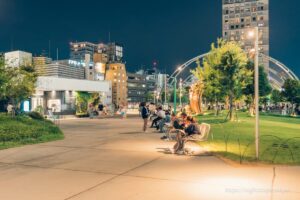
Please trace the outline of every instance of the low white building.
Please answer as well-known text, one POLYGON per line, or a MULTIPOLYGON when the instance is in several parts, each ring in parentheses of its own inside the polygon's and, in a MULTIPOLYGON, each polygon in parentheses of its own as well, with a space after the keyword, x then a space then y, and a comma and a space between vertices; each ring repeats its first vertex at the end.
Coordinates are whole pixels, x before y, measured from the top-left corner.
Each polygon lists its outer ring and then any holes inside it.
POLYGON ((64 115, 70 115, 76 113, 76 92, 80 92, 99 93, 100 98, 101 102, 105 105, 110 106, 112 102, 112 96, 111 81, 91 81, 87 80, 73 79, 53 77, 38 77, 36 85, 36 93, 32 96, 31 101, 31 110, 35 110, 39 106, 44 108, 51 109, 54 113, 58 113, 64 115))
POLYGON ((19 51, 14 51, 5 53, 4 56, 6 66, 14 67, 27 66, 31 66, 32 64, 32 54, 27 52, 21 51, 17 50, 19 51))

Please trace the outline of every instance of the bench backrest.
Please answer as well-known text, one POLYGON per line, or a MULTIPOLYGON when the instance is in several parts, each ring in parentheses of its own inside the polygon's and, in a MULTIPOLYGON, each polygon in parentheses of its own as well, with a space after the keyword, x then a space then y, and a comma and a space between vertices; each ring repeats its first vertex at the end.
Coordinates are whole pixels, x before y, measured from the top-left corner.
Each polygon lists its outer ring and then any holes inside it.
POLYGON ((209 135, 211 127, 210 125, 206 123, 202 123, 201 125, 200 123, 200 129, 201 135, 199 135, 199 140, 203 140, 202 141, 208 140, 209 135))

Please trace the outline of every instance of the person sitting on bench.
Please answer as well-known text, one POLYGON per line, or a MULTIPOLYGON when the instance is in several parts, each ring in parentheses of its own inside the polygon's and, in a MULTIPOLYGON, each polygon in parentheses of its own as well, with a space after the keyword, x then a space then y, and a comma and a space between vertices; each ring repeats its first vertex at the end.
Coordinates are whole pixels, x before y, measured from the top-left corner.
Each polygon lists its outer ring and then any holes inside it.
POLYGON ((185 129, 178 132, 176 138, 177 141, 173 148, 175 153, 182 153, 184 148, 184 139, 189 136, 196 134, 201 134, 200 129, 196 121, 195 121, 193 117, 189 116, 188 118, 187 116, 187 127, 185 129))
POLYGON ((166 117, 165 112, 162 108, 161 105, 158 109, 157 116, 152 122, 151 127, 158 127, 158 122, 166 117))

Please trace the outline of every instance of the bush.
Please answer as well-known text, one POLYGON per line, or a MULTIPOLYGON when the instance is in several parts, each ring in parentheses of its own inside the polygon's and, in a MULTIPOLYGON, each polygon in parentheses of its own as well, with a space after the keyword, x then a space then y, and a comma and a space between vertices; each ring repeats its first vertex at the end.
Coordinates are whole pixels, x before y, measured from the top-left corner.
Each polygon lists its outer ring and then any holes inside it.
POLYGON ((31 144, 41 142, 51 141, 56 140, 64 138, 61 130, 50 121, 46 120, 38 113, 32 112, 25 115, 16 116, 15 118, 10 118, 12 117, 0 113, 0 149, 17 146, 25 144, 31 144))
POLYGON ((28 113, 28 116, 32 118, 32 119, 43 120, 44 118, 42 114, 38 112, 33 111, 33 112, 28 113))

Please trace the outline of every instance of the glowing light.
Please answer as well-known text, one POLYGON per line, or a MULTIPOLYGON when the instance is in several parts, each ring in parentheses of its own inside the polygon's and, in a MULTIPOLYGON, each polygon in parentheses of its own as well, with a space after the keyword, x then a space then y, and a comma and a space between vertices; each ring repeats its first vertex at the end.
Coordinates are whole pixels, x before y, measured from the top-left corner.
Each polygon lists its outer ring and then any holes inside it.
POLYGON ((254 31, 249 31, 248 34, 249 37, 252 38, 253 38, 255 34, 254 31))

